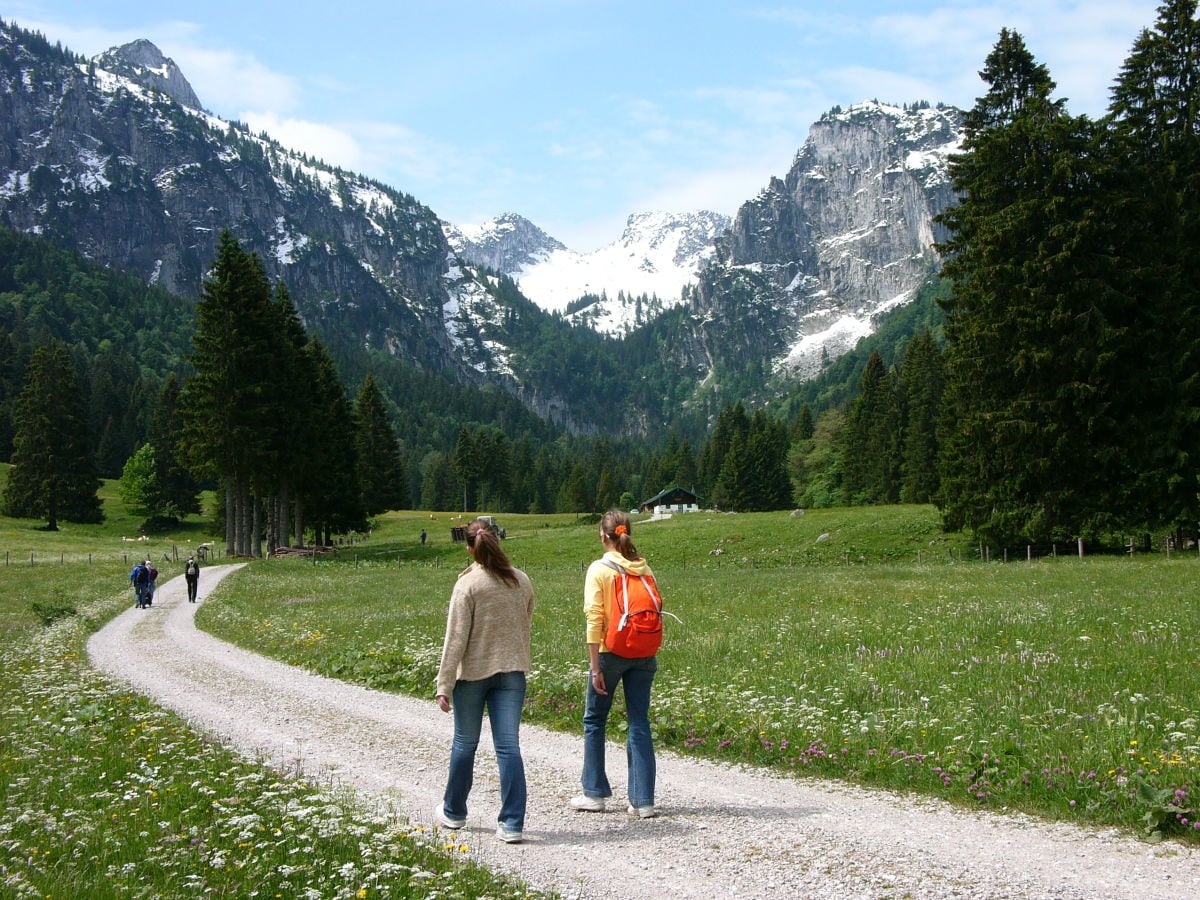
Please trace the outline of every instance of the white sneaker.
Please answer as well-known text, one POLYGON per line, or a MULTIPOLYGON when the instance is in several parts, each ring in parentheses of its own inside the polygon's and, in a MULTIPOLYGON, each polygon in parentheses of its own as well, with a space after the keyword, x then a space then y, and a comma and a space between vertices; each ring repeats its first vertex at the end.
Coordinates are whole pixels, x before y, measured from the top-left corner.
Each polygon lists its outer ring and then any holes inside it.
POLYGON ((577 811, 598 812, 604 812, 606 808, 606 803, 604 798, 596 798, 581 794, 570 799, 569 804, 570 808, 577 811))
POLYGON ((523 833, 520 831, 514 831, 508 830, 502 825, 498 826, 496 834, 498 839, 506 843, 521 843, 523 840, 523 833))
POLYGON ((462 829, 466 824, 466 819, 454 819, 445 814, 443 804, 439 803, 434 807, 433 814, 433 823, 449 829, 462 829))
POLYGON ((627 808, 627 813, 631 816, 635 816, 639 818, 651 818, 657 816, 657 811, 655 805, 649 805, 638 807, 630 805, 627 808))

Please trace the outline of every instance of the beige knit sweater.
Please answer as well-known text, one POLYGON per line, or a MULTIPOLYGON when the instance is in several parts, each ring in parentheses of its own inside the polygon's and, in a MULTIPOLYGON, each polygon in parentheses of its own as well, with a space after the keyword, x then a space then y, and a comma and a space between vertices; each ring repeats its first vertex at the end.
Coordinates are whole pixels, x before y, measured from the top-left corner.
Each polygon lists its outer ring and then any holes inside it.
POLYGON ((514 587, 493 576, 477 563, 472 563, 459 577, 451 596, 442 656, 436 684, 436 694, 450 697, 457 680, 481 680, 499 672, 520 671, 528 673, 531 668, 530 638, 534 599, 532 584, 523 572, 516 570, 519 584, 514 587))

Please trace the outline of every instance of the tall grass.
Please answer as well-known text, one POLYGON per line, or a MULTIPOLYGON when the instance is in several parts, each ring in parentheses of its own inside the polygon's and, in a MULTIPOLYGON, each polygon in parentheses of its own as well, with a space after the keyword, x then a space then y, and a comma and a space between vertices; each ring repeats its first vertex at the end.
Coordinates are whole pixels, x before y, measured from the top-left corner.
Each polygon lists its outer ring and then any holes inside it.
MULTIPOLYGON (((902 508, 731 516, 696 514, 635 527, 635 539, 654 567, 668 603, 683 623, 669 621, 652 715, 659 745, 697 756, 743 761, 784 771, 918 792, 960 803, 1141 830, 1154 839, 1168 833, 1198 837, 1194 795, 1200 761, 1200 674, 1194 665, 1200 624, 1194 589, 1199 563, 1195 557, 1063 557, 1006 563, 969 561, 972 547, 941 534, 929 508, 902 508)), ((228 639, 294 664, 376 687, 430 696, 439 654, 446 601, 466 554, 438 532, 426 547, 417 542, 418 518, 383 523, 370 544, 332 560, 267 562, 240 572, 221 601, 201 610, 201 625, 228 639)), ((538 598, 527 720, 577 732, 585 683, 581 603, 582 568, 599 550, 595 524, 506 517, 508 554, 534 578, 538 598)))

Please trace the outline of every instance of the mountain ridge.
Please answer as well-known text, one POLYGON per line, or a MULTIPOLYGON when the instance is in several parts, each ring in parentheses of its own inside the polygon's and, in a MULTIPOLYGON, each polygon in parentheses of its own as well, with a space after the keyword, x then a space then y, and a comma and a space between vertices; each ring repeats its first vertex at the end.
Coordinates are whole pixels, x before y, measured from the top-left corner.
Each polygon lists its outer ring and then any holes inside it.
POLYGON ((942 199, 933 189, 941 171, 936 143, 909 121, 918 111, 884 106, 815 124, 833 136, 811 136, 796 158, 826 166, 822 179, 798 167, 774 179, 730 221, 713 213, 632 215, 612 251, 674 280, 695 267, 682 286, 638 293, 634 286, 557 299, 550 314, 529 298, 540 267, 567 248, 522 217, 508 213, 500 237, 449 225, 415 198, 364 176, 334 168, 203 111, 183 76, 151 43, 135 42, 89 60, 54 54, 8 27, 0 29, 1 121, 0 218, 16 230, 49 237, 96 260, 138 275, 184 299, 196 297, 221 228, 227 227, 263 260, 269 276, 286 284, 306 325, 339 343, 480 386, 498 386, 572 432, 614 428, 637 432, 684 414, 712 421, 714 402, 771 395, 770 380, 795 373, 784 364, 795 342, 821 333, 807 325, 842 308, 870 317, 885 308, 878 293, 882 284, 902 303, 937 264, 930 221, 942 199), (855 202, 867 209, 903 208, 882 230, 857 224, 861 236, 838 249, 835 237, 852 233, 855 202), (591 364, 612 372, 605 406, 592 400, 591 364), (622 382, 623 360, 636 346, 643 385, 622 382), (935 153, 924 170, 909 163, 916 152, 935 153))

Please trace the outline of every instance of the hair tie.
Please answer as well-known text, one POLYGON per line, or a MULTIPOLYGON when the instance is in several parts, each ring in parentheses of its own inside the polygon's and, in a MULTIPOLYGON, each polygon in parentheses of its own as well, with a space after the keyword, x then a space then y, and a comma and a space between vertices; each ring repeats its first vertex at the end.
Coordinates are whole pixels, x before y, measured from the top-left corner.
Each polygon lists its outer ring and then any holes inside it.
POLYGON ((614 530, 614 534, 619 536, 621 535, 628 534, 629 530, 627 526, 623 524, 617 526, 614 530))

